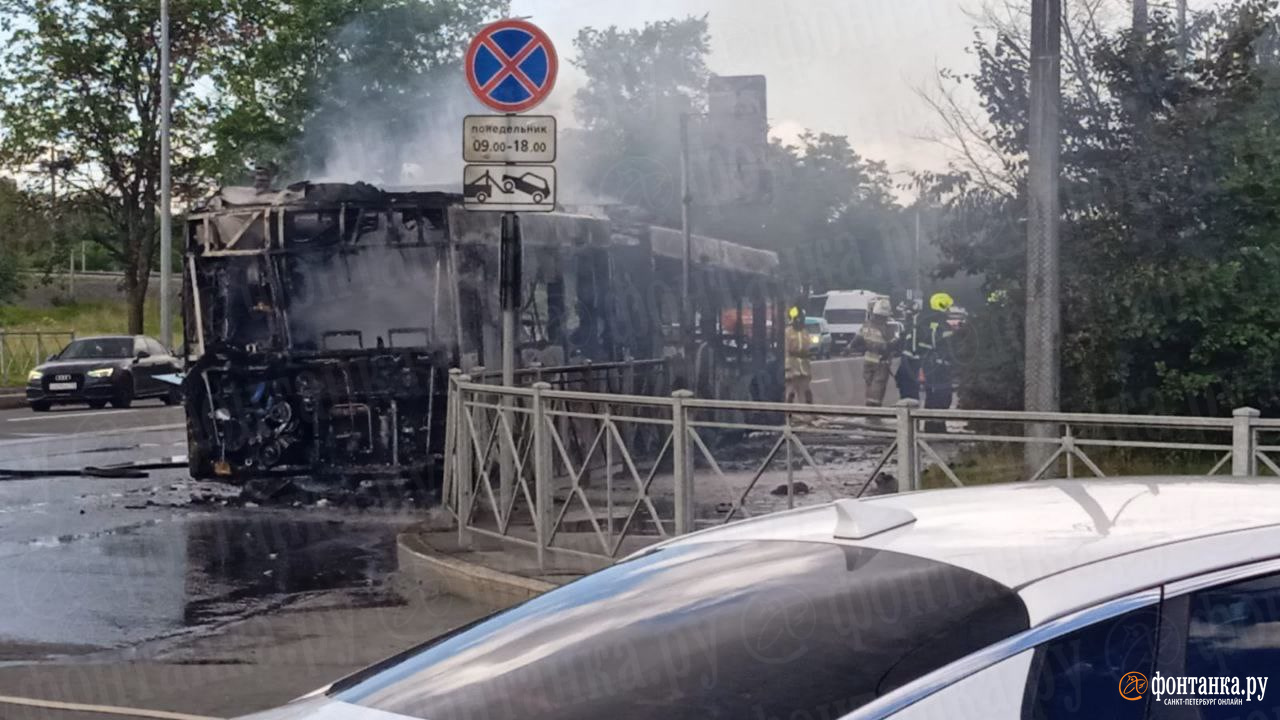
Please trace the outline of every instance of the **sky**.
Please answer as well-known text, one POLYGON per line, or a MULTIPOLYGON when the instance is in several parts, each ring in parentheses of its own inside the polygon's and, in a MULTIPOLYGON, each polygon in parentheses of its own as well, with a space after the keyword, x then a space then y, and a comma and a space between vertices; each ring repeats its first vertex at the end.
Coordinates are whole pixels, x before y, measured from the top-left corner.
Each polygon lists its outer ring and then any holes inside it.
MULTIPOLYGON (((564 126, 571 126, 573 90, 582 83, 581 73, 564 61, 573 54, 572 41, 580 26, 634 28, 655 20, 707 14, 713 46, 708 65, 722 75, 766 74, 770 121, 776 135, 790 141, 805 129, 847 135, 855 149, 866 158, 887 161, 894 171, 944 169, 947 152, 929 137, 939 135, 938 122, 918 92, 934 86, 940 68, 966 72, 976 70, 976 60, 967 50, 972 41, 975 22, 969 13, 981 8, 981 0, 581 0, 512 0, 512 16, 527 16, 549 33, 563 59, 556 91, 543 108, 561 117, 564 126)), ((1191 0, 1192 9, 1209 6, 1212 0, 1191 0)), ((1169 3, 1165 0, 1152 0, 1153 9, 1169 3)))

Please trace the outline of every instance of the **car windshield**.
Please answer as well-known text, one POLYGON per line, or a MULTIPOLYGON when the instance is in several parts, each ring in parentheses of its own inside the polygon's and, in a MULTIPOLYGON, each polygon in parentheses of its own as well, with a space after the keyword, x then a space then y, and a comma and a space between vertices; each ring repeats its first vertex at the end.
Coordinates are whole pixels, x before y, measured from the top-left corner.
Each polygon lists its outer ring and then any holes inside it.
POLYGON ((822 321, 815 319, 807 319, 805 323, 807 329, 815 331, 821 331, 822 327, 822 321))
POLYGON ((1026 608, 1012 591, 970 571, 918 557, 865 548, 801 542, 719 542, 666 549, 604 570, 387 662, 338 685, 331 693, 339 700, 407 716, 437 720, 468 718, 515 718, 539 720, 662 718, 666 719, 838 717, 930 671, 1027 627, 1026 608))
POLYGON ((62 360, 97 359, 111 359, 128 358, 133 355, 134 342, 132 338, 99 338, 73 341, 56 358, 62 360))
POLYGON ((851 324, 860 324, 865 321, 867 314, 866 309, 832 309, 828 308, 824 314, 827 322, 834 325, 851 324))

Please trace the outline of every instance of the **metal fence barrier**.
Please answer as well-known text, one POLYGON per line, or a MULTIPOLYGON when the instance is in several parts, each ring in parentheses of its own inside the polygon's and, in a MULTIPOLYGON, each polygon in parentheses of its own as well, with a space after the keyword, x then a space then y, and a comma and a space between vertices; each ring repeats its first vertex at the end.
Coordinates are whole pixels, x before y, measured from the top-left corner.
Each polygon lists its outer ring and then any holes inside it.
POLYGON ((46 361, 48 356, 60 350, 75 338, 74 331, 10 331, 0 330, 0 387, 13 387, 25 384, 27 373, 37 365, 46 361))
POLYGON ((451 375, 444 501, 456 519, 460 542, 468 543, 474 533, 535 549, 541 564, 550 552, 611 562, 653 542, 763 513, 846 497, 979 483, 1064 477, 1133 474, 1122 462, 1159 456, 1179 457, 1186 467, 1180 473, 1255 475, 1261 468, 1280 476, 1280 440, 1266 445, 1261 439, 1280 435, 1280 420, 1261 420, 1256 410, 1240 409, 1231 418, 934 410, 923 410, 911 399, 891 408, 794 405, 700 399, 683 390, 664 397, 561 390, 544 381, 513 389, 484 384, 456 371, 451 375), (1029 471, 1019 465, 1028 443, 1047 445, 1049 460, 1029 471), (1047 438, 1027 431, 1033 425, 1057 427, 1056 436, 1047 438), (1011 463, 1007 477, 989 476, 1002 457, 1011 463), (991 462, 972 464, 972 458, 986 453, 991 462))

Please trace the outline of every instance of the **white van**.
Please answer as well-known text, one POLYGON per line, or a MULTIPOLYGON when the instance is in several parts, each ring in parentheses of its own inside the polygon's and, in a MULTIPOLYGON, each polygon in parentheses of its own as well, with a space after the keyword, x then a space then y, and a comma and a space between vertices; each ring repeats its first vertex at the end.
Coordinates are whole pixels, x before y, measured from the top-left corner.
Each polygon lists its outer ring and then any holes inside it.
POLYGON ((828 292, 823 316, 830 328, 834 347, 838 349, 846 348, 853 340, 861 329, 874 302, 884 296, 876 292, 864 290, 847 290, 828 292))

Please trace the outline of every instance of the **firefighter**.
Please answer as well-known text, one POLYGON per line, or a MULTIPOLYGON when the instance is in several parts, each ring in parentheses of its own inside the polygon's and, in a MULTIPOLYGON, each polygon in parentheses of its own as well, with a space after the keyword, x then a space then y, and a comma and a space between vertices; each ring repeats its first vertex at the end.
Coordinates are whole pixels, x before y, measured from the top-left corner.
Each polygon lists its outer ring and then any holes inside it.
POLYGON ((921 368, 920 359, 915 343, 915 334, 914 330, 919 308, 916 302, 912 301, 907 303, 900 308, 904 322, 904 327, 909 336, 904 338, 900 338, 900 343, 903 347, 899 355, 900 359, 899 366, 895 374, 895 381, 901 398, 919 400, 920 396, 920 372, 921 368))
POLYGON ((788 313, 790 323, 786 330, 785 343, 785 402, 789 403, 802 402, 813 405, 813 396, 811 388, 811 366, 809 357, 810 339, 805 326, 805 316, 798 306, 793 306, 788 313))
MULTIPOLYGON (((947 409, 951 407, 954 391, 950 345, 951 329, 948 320, 948 311, 954 306, 954 300, 948 293, 940 292, 931 297, 929 310, 921 313, 917 319, 915 331, 916 345, 922 358, 925 386, 925 409, 947 409)), ((928 421, 925 426, 925 432, 946 433, 945 421, 928 421)))
POLYGON ((892 360, 898 344, 897 339, 888 324, 893 312, 889 300, 883 298, 875 301, 870 315, 861 328, 853 343, 855 351, 863 351, 863 369, 866 394, 866 404, 871 407, 879 407, 883 405, 884 396, 891 373, 892 360))

